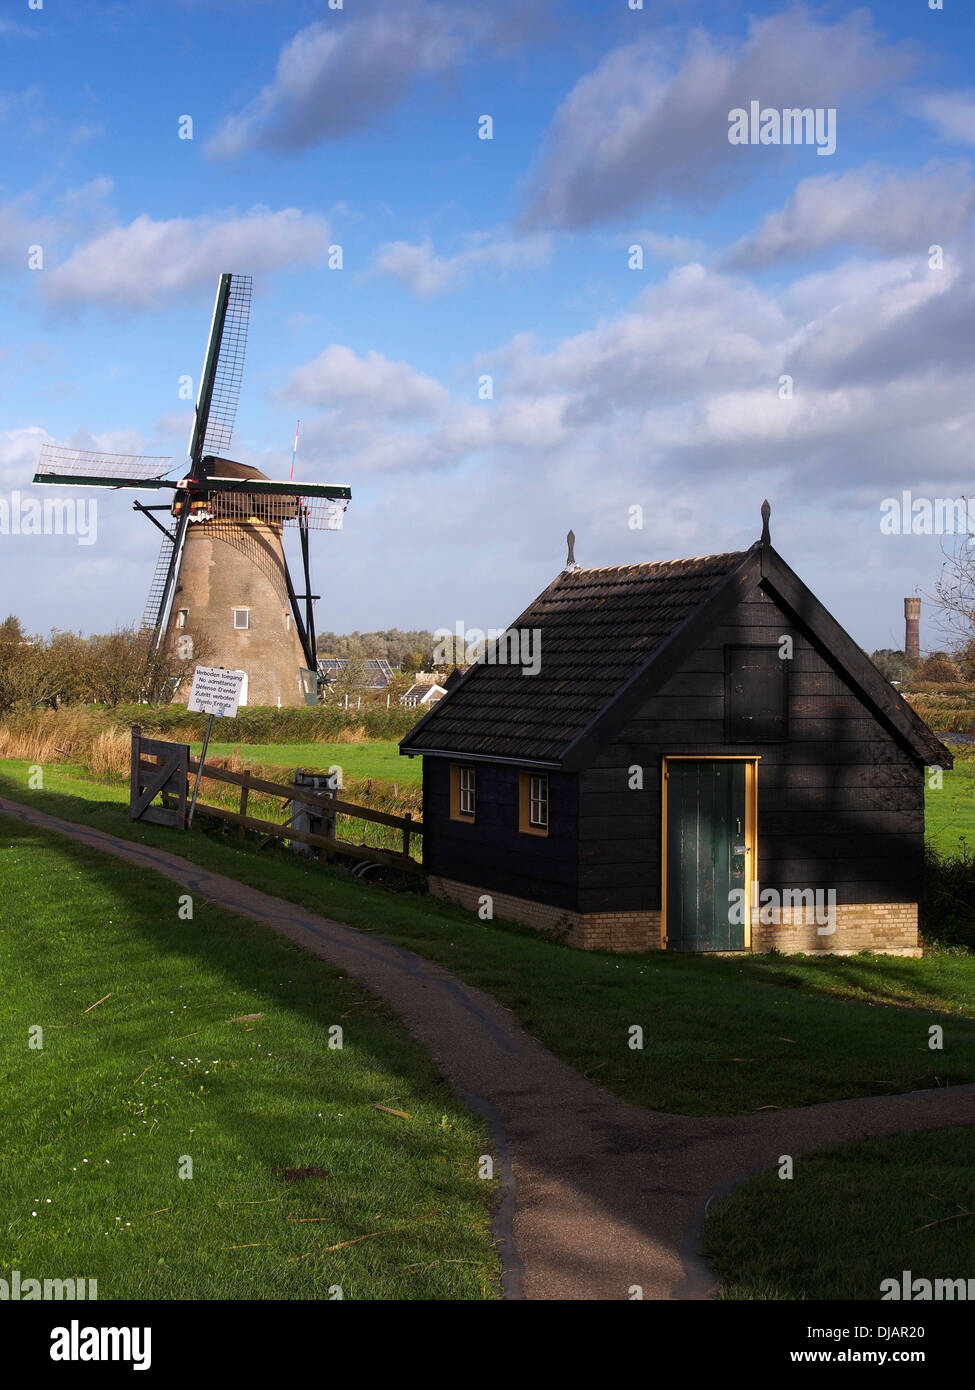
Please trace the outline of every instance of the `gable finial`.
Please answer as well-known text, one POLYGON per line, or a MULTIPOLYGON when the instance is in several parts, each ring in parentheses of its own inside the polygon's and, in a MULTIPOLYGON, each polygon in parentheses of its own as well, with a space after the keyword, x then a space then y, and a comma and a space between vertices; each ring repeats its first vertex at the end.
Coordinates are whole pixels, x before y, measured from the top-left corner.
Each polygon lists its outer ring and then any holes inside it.
POLYGON ((567 534, 567 558, 565 568, 565 572, 573 571, 579 568, 574 556, 575 535, 571 528, 567 534))
POLYGON ((771 508, 767 499, 763 501, 761 508, 761 513, 763 525, 760 543, 764 546, 770 546, 770 538, 769 523, 771 508))

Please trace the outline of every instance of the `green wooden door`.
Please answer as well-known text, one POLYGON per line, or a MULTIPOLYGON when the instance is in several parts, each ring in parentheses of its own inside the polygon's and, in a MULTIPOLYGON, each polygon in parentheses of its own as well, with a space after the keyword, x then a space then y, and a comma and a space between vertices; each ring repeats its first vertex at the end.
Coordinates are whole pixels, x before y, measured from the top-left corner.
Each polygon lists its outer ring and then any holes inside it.
POLYGON ((676 760, 668 763, 667 796, 667 896, 666 920, 667 946, 669 950, 708 951, 744 949, 745 933, 741 897, 731 898, 732 890, 745 890, 746 860, 746 766, 742 761, 676 760))

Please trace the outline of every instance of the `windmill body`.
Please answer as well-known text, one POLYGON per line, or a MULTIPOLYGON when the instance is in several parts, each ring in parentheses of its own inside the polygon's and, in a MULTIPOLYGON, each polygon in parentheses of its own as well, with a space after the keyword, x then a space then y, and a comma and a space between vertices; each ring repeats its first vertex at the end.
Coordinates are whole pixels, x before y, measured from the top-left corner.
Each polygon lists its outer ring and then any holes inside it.
MULTIPOLYGON (((227 524, 218 517, 189 522, 170 613, 163 639, 170 646, 203 653, 206 665, 246 671, 247 677, 244 704, 292 706, 304 704, 309 691, 308 666, 289 601, 282 526, 271 517, 255 516, 227 524)), ((245 465, 221 460, 221 472, 236 477, 268 481, 262 473, 245 465)), ((190 689, 178 688, 173 701, 184 704, 190 689)))
MULTIPOLYGON (((177 480, 164 478, 172 461, 44 447, 34 481, 40 483, 172 491, 172 501, 155 505, 132 503, 164 535, 142 622, 154 644, 186 661, 198 653, 205 664, 246 672, 246 703, 265 705, 298 705, 316 702, 319 685, 309 547, 310 531, 339 529, 351 494, 348 486, 272 481, 257 469, 223 456, 232 434, 246 345, 251 289, 250 277, 224 274, 220 278, 195 413, 186 474, 177 480), (304 594, 296 594, 282 539, 288 528, 296 529, 300 543, 304 594)), ((185 702, 190 690, 175 688, 172 699, 185 702)))

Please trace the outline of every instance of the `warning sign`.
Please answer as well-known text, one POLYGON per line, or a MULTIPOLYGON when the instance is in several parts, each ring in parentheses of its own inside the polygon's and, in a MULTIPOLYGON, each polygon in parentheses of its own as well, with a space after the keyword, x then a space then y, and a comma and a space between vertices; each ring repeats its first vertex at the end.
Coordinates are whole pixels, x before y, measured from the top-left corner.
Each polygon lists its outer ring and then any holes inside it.
POLYGON ((246 674, 243 670, 230 670, 223 668, 196 667, 194 674, 191 692, 186 707, 188 712, 200 712, 222 717, 236 717, 243 682, 246 674))

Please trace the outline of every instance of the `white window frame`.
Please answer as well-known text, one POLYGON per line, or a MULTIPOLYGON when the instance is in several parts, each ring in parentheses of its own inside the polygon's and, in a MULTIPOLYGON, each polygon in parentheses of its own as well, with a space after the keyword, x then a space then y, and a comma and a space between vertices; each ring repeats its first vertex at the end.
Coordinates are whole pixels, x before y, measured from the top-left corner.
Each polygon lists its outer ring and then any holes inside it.
POLYGON ((461 764, 458 770, 458 806, 459 814, 467 818, 475 817, 476 795, 476 771, 474 766, 461 764))
POLYGON ((531 774, 529 780, 529 824, 531 828, 536 829, 549 830, 549 805, 550 801, 549 786, 549 779, 547 774, 531 774))
POLYGON ((235 631, 240 631, 249 630, 249 622, 250 612, 249 608, 238 608, 236 607, 232 610, 233 614, 233 626, 235 631), (245 620, 242 624, 238 622, 238 616, 242 614, 245 616, 245 620))

